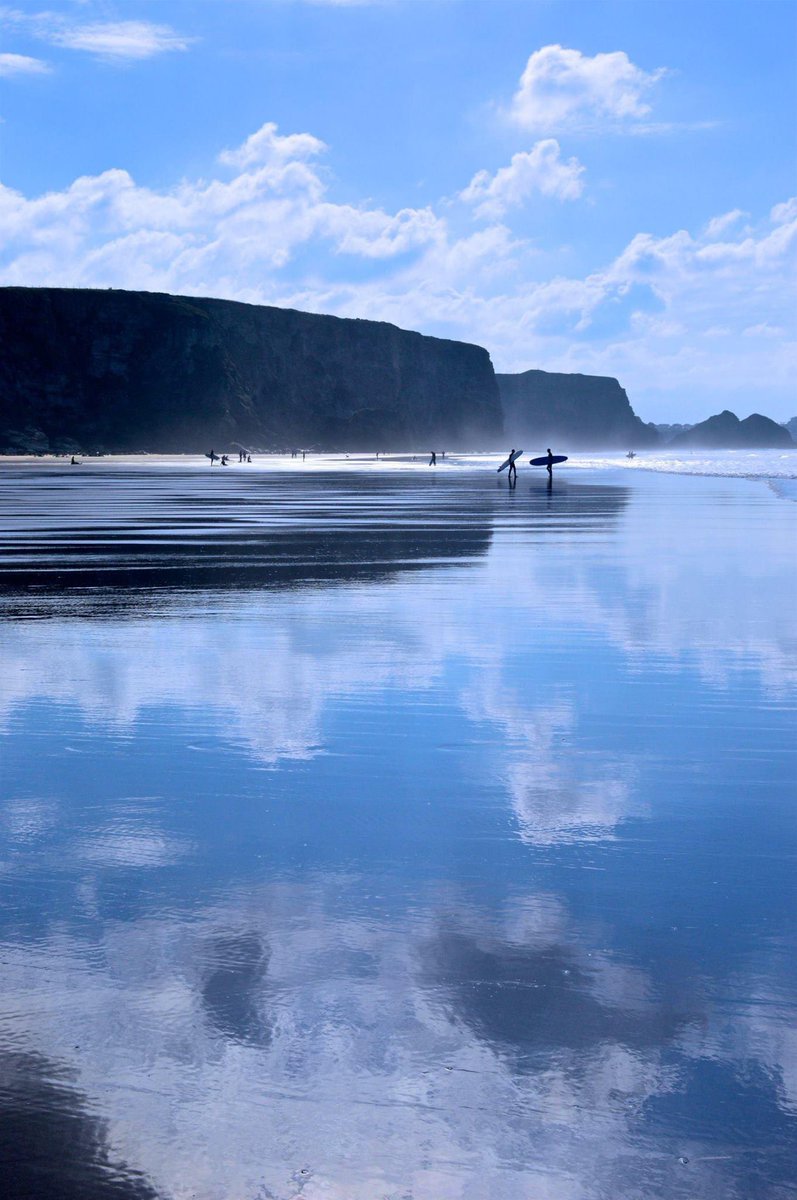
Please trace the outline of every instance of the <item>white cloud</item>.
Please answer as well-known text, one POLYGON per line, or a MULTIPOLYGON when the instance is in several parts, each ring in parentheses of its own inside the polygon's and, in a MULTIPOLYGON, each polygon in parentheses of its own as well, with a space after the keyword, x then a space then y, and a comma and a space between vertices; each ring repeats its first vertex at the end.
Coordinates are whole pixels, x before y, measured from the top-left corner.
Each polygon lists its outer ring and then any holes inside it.
POLYGON ((548 45, 531 54, 510 107, 509 117, 523 128, 551 132, 561 129, 590 128, 608 125, 616 127, 640 122, 650 111, 650 105, 644 102, 645 96, 665 72, 661 68, 649 73, 634 65, 623 50, 591 56, 557 45, 548 45))
POLYGON ((109 61, 126 61, 144 60, 168 52, 187 50, 193 39, 179 34, 168 25, 136 20, 74 23, 61 14, 48 11, 29 13, 14 9, 2 9, 2 16, 6 24, 24 27, 39 39, 64 48, 84 51, 109 61))
POLYGON ((310 134, 303 133, 282 136, 277 133, 277 124, 268 121, 239 147, 222 151, 218 156, 220 163, 241 169, 273 163, 281 163, 291 160, 305 160, 316 156, 328 149, 324 143, 310 134))
POLYGON ((43 74, 49 73, 50 69, 49 65, 42 60, 24 55, 12 53, 0 53, 0 77, 10 77, 18 75, 43 74))
POLYGON ((478 172, 460 195, 460 199, 475 206, 475 214, 488 218, 501 217, 509 208, 521 206, 535 193, 565 200, 577 199, 582 193, 584 168, 574 156, 565 161, 561 158, 559 143, 554 139, 546 139, 536 143, 531 151, 513 154, 510 165, 500 169, 492 176, 485 170, 478 172))
POLYGON ((104 58, 138 60, 147 59, 166 52, 187 50, 190 40, 178 34, 168 26, 142 21, 123 21, 119 22, 101 22, 83 25, 68 26, 50 31, 48 39, 55 44, 66 48, 85 51, 104 58))
POLYGON ((705 236, 709 238, 717 237, 730 229, 740 221, 743 217, 749 216, 749 213, 737 208, 731 211, 711 219, 706 225, 705 236))

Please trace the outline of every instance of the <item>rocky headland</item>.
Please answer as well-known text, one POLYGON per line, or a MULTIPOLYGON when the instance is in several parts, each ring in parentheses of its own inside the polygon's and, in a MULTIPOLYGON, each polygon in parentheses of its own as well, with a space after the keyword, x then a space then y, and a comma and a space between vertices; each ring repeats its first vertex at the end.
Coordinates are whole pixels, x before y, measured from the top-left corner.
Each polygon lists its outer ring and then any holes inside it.
POLYGON ((788 429, 763 415, 755 413, 742 420, 729 410, 725 410, 677 434, 669 443, 674 448, 739 449, 769 449, 793 447, 795 443, 788 429))
POLYGON ((625 391, 615 378, 529 370, 521 374, 497 374, 507 431, 522 442, 533 440, 535 445, 548 442, 566 445, 572 449, 605 448, 646 448, 658 443, 659 435, 654 427, 645 423, 634 413, 625 391))
POLYGON ((124 291, 10 287, 0 289, 0 448, 25 451, 200 452, 239 443, 257 449, 311 446, 320 449, 395 449, 437 446, 467 448, 501 442, 502 418, 498 388, 488 352, 479 346, 425 336, 385 324, 212 299, 124 291))

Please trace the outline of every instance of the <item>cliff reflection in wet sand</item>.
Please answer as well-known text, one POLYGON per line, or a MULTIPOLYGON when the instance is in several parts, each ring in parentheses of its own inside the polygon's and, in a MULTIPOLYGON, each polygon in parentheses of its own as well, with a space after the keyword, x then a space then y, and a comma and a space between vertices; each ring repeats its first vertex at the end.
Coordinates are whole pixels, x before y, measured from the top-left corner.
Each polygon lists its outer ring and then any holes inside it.
POLYGON ((529 472, 511 492, 490 472, 220 476, 103 466, 87 481, 53 468, 5 472, 2 587, 0 939, 4 992, 0 1045, 0 1142, 6 1194, 333 1200, 494 1198, 746 1200, 789 1196, 797 1095, 793 929, 794 610, 793 505, 749 481, 576 473, 556 479, 552 493, 529 472))

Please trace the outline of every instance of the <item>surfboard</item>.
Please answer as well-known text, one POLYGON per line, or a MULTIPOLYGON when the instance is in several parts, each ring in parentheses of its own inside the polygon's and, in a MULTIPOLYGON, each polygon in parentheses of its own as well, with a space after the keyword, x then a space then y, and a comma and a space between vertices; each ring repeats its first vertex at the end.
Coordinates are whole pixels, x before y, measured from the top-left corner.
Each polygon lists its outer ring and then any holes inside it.
POLYGON ((553 455, 549 458, 546 454, 546 456, 538 457, 530 460, 530 465, 537 466, 546 466, 550 464, 553 465, 567 461, 568 456, 560 455, 553 455))
POLYGON ((497 468, 497 472, 500 473, 509 466, 517 461, 524 451, 520 450, 517 450, 512 454, 497 468))

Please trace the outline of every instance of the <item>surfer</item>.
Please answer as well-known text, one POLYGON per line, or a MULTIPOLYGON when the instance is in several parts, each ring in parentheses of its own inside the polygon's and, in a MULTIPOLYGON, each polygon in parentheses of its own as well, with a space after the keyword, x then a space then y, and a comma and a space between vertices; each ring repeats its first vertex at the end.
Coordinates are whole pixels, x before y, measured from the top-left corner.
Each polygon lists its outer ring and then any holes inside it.
POLYGON ((436 452, 432 449, 429 465, 436 465, 436 452))
POLYGON ((552 480, 552 472, 554 457, 551 448, 547 448, 547 456, 548 460, 546 465, 546 469, 548 473, 550 479, 552 480))
POLYGON ((509 457, 508 480, 509 484, 516 483, 517 479, 517 471, 514 459, 515 455, 515 448, 512 448, 509 453, 509 457))
POLYGON ((210 460, 212 468, 214 463, 218 458, 218 456, 212 448, 207 456, 210 460))

